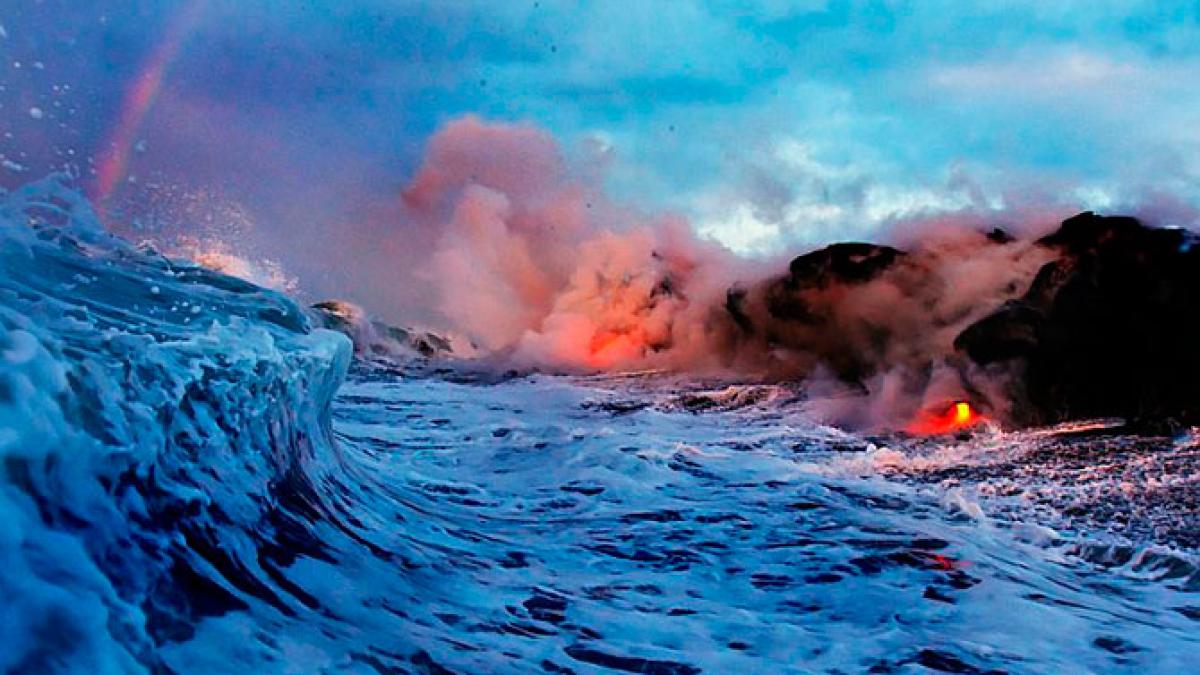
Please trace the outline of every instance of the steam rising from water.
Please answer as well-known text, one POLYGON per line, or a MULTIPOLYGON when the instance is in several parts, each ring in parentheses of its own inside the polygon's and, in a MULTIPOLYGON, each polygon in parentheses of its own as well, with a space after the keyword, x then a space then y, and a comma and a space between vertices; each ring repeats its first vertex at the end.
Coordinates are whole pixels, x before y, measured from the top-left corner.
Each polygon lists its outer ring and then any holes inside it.
POLYGON ((469 116, 449 123, 430 140, 422 166, 402 194, 406 215, 420 230, 410 241, 432 241, 421 275, 434 286, 437 308, 455 326, 488 350, 503 353, 519 366, 566 370, 665 368, 707 373, 729 372, 774 378, 806 377, 820 402, 814 409, 828 420, 859 426, 880 426, 908 420, 923 406, 970 396, 987 399, 994 379, 957 359, 951 342, 963 328, 1023 291, 1049 253, 1029 242, 994 236, 945 220, 914 224, 897 232, 909 251, 866 279, 788 277, 782 260, 742 260, 715 243, 699 239, 683 219, 668 215, 647 216, 618 206, 604 196, 600 176, 587 162, 571 163, 551 136, 533 127, 488 123, 469 116), (799 315, 783 307, 800 306, 799 315))
MULTIPOLYGON (((1064 215, 1058 206, 942 215, 893 224, 884 239, 899 248, 865 243, 837 244, 793 259, 746 259, 701 236, 679 215, 642 213, 609 199, 604 190, 604 156, 592 148, 564 149, 547 133, 532 126, 492 123, 469 116, 450 122, 430 139, 422 163, 390 210, 339 229, 333 247, 279 250, 288 266, 318 250, 320 274, 348 281, 336 296, 359 302, 381 319, 455 335, 502 367, 560 372, 662 370, 734 380, 802 381, 813 414, 822 422, 858 429, 928 428, 921 419, 942 419, 960 401, 993 421, 1021 423, 1029 409, 1016 360, 983 368, 956 350, 955 338, 1012 299, 1025 295, 1039 269, 1061 254, 1037 240, 1064 215), (1009 232, 991 229, 1000 216, 1009 232)), ((163 226, 148 215, 161 249, 273 288, 296 292, 295 280, 271 257, 258 253, 264 240, 247 211, 207 192, 168 192, 157 201, 177 217, 163 226)), ((311 282, 322 283, 314 274, 300 274, 311 282)))
POLYGON ((604 197, 597 183, 566 163, 560 148, 546 133, 527 127, 487 124, 472 117, 450 123, 432 139, 423 165, 403 194, 411 219, 437 234, 429 263, 422 273, 434 283, 440 312, 488 349, 506 351, 521 364, 568 368, 623 368, 651 364, 678 365, 698 359, 711 338, 710 313, 723 297, 735 266, 733 257, 718 246, 698 240, 684 221, 668 216, 648 217, 619 208, 604 197))

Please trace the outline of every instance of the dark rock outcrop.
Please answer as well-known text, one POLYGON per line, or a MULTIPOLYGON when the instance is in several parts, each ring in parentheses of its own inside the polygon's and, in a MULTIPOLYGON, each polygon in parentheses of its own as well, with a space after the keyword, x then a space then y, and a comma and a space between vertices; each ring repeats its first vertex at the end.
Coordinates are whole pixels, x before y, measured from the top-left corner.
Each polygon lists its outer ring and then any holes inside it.
POLYGON ((418 355, 428 358, 448 356, 452 354, 452 348, 448 340, 436 334, 393 326, 370 318, 360 307, 344 301, 332 300, 315 303, 308 312, 321 327, 340 332, 351 338, 357 356, 389 357, 418 355))
POLYGON ((805 300, 805 291, 822 290, 834 285, 853 285, 870 281, 894 264, 905 253, 892 247, 866 243, 851 242, 834 244, 793 259, 789 266, 789 274, 770 287, 767 292, 767 305, 770 312, 777 319, 811 322, 817 321, 821 318, 805 300))
POLYGON ((1092 417, 1115 416, 1160 429, 1178 424, 1200 424, 1200 253, 1196 235, 1182 230, 1151 228, 1129 217, 1104 217, 1087 212, 1065 220, 1057 231, 1038 242, 1058 252, 1058 258, 1042 267, 1025 295, 963 330, 954 345, 980 365, 1014 360, 1019 365, 1018 400, 1026 403, 1017 422, 1033 424, 1092 417))

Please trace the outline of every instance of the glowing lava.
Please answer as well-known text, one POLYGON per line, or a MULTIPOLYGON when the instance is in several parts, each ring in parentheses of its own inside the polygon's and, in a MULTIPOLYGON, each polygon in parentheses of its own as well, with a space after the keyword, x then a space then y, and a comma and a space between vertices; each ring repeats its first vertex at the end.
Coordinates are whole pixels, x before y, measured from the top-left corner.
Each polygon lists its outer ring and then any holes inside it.
POLYGON ((587 359, 588 365, 595 368, 610 368, 622 362, 633 360, 642 354, 642 343, 634 334, 611 331, 596 332, 592 338, 587 359))
POLYGON ((986 418, 965 401, 957 401, 944 408, 928 409, 920 414, 906 429, 910 433, 922 435, 934 435, 947 434, 970 428, 984 422, 986 418))

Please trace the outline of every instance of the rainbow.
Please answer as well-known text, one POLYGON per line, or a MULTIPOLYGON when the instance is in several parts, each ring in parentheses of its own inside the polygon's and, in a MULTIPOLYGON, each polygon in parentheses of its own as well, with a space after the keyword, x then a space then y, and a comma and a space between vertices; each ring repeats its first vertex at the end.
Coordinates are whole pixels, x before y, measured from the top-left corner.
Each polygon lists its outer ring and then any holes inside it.
POLYGON ((96 173, 91 196, 102 219, 108 202, 126 175, 137 134, 160 91, 167 71, 198 22, 208 0, 186 0, 170 20, 163 38, 144 61, 132 84, 124 95, 118 117, 99 153, 96 162, 96 173))

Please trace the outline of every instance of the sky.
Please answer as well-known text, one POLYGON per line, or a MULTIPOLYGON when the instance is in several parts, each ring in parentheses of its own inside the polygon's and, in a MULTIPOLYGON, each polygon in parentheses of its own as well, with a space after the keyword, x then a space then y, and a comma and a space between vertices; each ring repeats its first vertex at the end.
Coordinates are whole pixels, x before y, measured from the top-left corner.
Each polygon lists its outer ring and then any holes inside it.
POLYGON ((557 140, 564 154, 594 168, 609 195, 634 209, 679 214, 699 233, 750 257, 798 253, 834 240, 879 238, 899 221, 964 212, 1002 222, 1013 213, 1094 210, 1140 214, 1164 224, 1196 226, 1200 188, 1200 2, 1123 0, 862 2, 827 0, 628 0, 584 1, 235 0, 9 0, 0 11, 0 187, 12 187, 60 168, 76 172, 117 227, 151 229, 181 219, 220 231, 277 260, 318 296, 354 287, 354 249, 337 243, 348 231, 406 227, 396 205, 436 131, 464 115, 539 128, 557 140))

